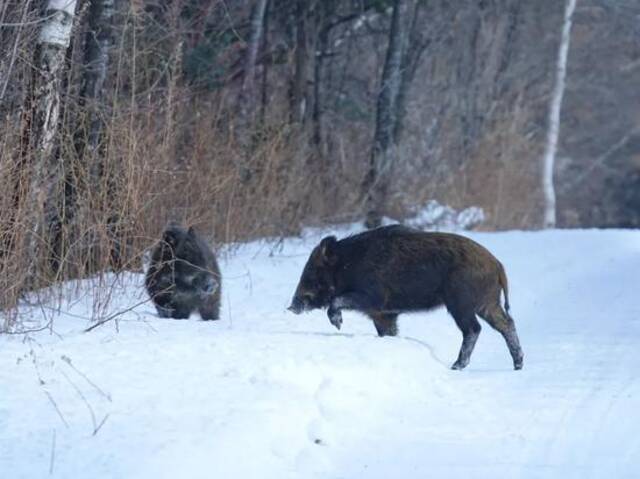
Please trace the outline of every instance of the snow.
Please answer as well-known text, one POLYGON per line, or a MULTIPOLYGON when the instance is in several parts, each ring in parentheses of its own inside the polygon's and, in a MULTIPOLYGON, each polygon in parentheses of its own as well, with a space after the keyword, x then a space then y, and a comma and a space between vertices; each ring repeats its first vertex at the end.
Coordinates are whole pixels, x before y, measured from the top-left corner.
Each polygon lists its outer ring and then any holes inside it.
POLYGON ((404 221, 405 225, 424 230, 464 230, 471 229, 481 224, 486 219, 482 208, 475 206, 468 207, 462 210, 458 211, 447 205, 442 205, 438 201, 431 199, 425 204, 416 209, 413 215, 412 215, 404 221))
MULTIPOLYGON (((524 370, 515 372, 502 337, 485 325, 468 368, 461 372, 450 370, 462 338, 445 310, 401 317, 399 338, 378 338, 367 318, 345 311, 342 331, 335 331, 322 311, 296 316, 285 311, 310 250, 326 231, 310 230, 300 239, 286 240, 278 250, 263 242, 244 245, 221 261, 223 273, 223 318, 217 322, 160 320, 148 302, 88 333, 82 331, 89 323, 80 316, 91 316, 91 297, 70 300, 53 322, 53 331, 0 337, 0 478, 82 477, 101 478, 443 478, 467 476, 477 478, 637 478, 640 461, 640 304, 636 297, 640 267, 640 232, 611 230, 480 233, 465 233, 487 246, 505 265, 510 278, 511 305, 525 353, 524 370)), ((116 283, 112 311, 125 309, 144 300, 141 275, 132 274, 116 283)), ((38 307, 29 328, 48 322, 38 307)))

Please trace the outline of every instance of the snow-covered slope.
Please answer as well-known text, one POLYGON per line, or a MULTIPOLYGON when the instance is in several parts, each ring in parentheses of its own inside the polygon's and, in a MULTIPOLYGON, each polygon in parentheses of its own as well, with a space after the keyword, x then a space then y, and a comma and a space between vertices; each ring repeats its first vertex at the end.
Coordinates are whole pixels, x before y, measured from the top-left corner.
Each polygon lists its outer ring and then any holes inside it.
MULTIPOLYGON (((309 252, 320 237, 318 231, 285 243, 280 251, 258 243, 243 246, 222 265, 224 277, 223 319, 217 322, 159 320, 148 303, 89 333, 81 332, 89 323, 77 317, 90 315, 89 298, 68 303, 49 331, 22 336, 0 336, 0 478, 71 478, 449 478, 640 478, 640 300, 637 295, 640 266, 640 231, 552 231, 470 234, 501 258, 510 276, 512 309, 525 353, 524 370, 515 372, 502 337, 485 325, 467 370, 450 371, 462 338, 446 311, 401 316, 399 338, 377 338, 369 321, 356 313, 345 313, 343 329, 336 332, 321 311, 297 317, 285 311, 309 252)), ((141 277, 131 274, 116 292, 113 309, 123 309, 144 299, 141 277)))

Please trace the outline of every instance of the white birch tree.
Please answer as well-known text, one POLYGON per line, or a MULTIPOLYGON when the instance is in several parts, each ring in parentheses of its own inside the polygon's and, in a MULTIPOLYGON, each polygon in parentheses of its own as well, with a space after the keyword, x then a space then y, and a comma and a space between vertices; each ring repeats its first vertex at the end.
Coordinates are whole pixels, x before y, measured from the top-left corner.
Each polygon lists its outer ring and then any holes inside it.
POLYGON ((555 82, 550 104, 548 132, 543 159, 542 180, 542 186, 544 197, 544 210, 543 227, 552 229, 556 224, 556 198, 554 182, 554 168, 559 136, 561 107, 565 88, 566 80, 567 63, 569 48, 573 14, 578 0, 566 0, 565 10, 556 68, 555 82))
POLYGON ((32 83, 25 110, 25 119, 22 132, 25 148, 22 153, 24 166, 29 168, 27 199, 28 211, 32 219, 30 223, 27 250, 31 264, 28 278, 33 281, 41 244, 47 237, 47 214, 45 206, 49 203, 62 177, 62 168, 59 162, 52 162, 60 110, 60 95, 62 70, 65 63, 65 55, 70 42, 77 0, 48 0, 43 13, 42 24, 36 43, 32 83))

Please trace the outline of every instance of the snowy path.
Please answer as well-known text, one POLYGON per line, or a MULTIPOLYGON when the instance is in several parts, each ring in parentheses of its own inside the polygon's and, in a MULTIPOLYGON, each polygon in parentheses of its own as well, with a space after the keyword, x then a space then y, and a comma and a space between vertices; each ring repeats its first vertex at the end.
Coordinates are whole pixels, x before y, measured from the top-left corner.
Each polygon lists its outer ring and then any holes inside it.
MULTIPOLYGON (((640 231, 556 231, 541 233, 472 234, 503 260, 510 278, 512 306, 525 354, 524 371, 513 372, 506 346, 499 335, 485 325, 468 368, 461 372, 448 370, 458 351, 460 335, 445 311, 401 317, 399 338, 376 338, 373 327, 362 315, 345 313, 342 332, 335 331, 321 311, 297 317, 285 311, 308 253, 320 236, 287 241, 282 250, 269 257, 269 249, 252 243, 223 264, 224 284, 223 320, 216 322, 159 320, 148 303, 121 317, 118 333, 113 322, 84 335, 85 321, 66 314, 54 320, 55 334, 41 333, 0 338, 0 478, 131 478, 442 478, 466 476, 477 478, 639 478, 640 472, 640 300, 637 295, 640 266, 640 231)), ((116 305, 123 308, 144 298, 138 285, 124 289, 116 305)), ((69 314, 88 315, 85 300, 69 305, 69 314)))

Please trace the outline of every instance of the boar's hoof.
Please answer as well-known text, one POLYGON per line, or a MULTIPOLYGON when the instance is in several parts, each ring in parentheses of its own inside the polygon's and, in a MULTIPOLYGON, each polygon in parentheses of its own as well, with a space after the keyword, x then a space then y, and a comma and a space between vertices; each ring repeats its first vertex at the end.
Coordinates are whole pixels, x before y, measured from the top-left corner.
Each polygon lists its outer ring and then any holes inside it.
POLYGON ((521 359, 520 361, 514 362, 514 370, 521 370, 523 367, 523 362, 521 359))
POLYGON ((464 361, 457 360, 451 367, 452 370, 460 370, 464 369, 467 365, 469 363, 462 362, 464 361))
POLYGON ((329 319, 332 325, 336 327, 339 331, 340 330, 343 319, 342 320, 342 315, 340 311, 333 311, 329 313, 329 319))

